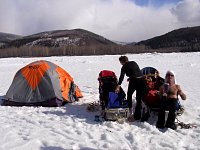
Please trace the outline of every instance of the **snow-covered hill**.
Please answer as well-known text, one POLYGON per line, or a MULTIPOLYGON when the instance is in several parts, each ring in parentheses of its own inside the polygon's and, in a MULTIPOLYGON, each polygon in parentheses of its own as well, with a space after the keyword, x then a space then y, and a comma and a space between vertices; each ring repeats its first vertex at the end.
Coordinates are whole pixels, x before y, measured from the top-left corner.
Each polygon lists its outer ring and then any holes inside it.
POLYGON ((7 47, 16 46, 18 47, 23 46, 37 46, 56 47, 60 47, 72 45, 78 46, 82 46, 101 45, 116 45, 115 43, 101 36, 83 29, 75 29, 71 30, 60 30, 48 31, 35 34, 27 36, 11 41, 7 46, 7 47))

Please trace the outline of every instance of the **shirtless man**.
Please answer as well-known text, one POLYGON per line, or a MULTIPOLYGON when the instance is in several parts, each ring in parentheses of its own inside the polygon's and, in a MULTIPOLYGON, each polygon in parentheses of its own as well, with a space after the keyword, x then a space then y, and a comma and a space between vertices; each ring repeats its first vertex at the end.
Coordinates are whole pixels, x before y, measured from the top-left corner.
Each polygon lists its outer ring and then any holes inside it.
POLYGON ((167 71, 165 78, 165 82, 160 88, 161 101, 159 115, 158 114, 157 128, 163 128, 165 127, 170 128, 174 130, 176 130, 175 120, 176 116, 175 112, 176 110, 177 103, 178 97, 179 94, 182 100, 186 100, 186 96, 182 91, 180 87, 180 85, 176 84, 175 75, 173 71, 167 71), (168 117, 167 120, 165 125, 165 113, 166 105, 169 109, 168 117))

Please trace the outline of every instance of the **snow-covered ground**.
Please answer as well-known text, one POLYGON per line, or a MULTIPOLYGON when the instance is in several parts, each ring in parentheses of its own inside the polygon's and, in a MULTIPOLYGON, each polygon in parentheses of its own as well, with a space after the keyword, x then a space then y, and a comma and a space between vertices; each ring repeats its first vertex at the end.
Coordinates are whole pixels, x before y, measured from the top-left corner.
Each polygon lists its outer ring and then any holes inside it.
MULTIPOLYGON (((119 76, 121 66, 118 61, 118 55, 112 56, 85 56, 32 58, 6 58, 0 59, 0 96, 3 97, 6 93, 16 72, 24 66, 34 61, 44 59, 52 62, 67 70, 74 78, 75 82, 83 92, 84 96, 80 101, 72 104, 68 104, 63 107, 57 108, 29 107, 16 107, 0 106, 0 149, 3 150, 39 150, 37 149, 46 150, 79 149, 89 150, 94 149, 130 149, 134 150, 175 149, 200 149, 200 61, 200 52, 194 53, 174 53, 162 54, 158 53, 140 54, 128 54, 129 59, 137 62, 141 68, 148 66, 156 67, 160 72, 162 77, 167 70, 175 70, 177 83, 181 85, 182 89, 187 95, 187 101, 181 101, 185 108, 185 113, 178 118, 186 123, 195 123, 198 128, 184 129, 179 128, 175 131, 170 129, 158 130, 155 125, 157 119, 154 113, 148 122, 134 122, 130 123, 126 122, 122 124, 115 122, 94 122, 94 116, 99 112, 88 112, 86 109, 87 103, 99 100, 98 87, 98 83, 97 78, 100 71, 105 69, 112 70, 119 76)), ((123 87, 126 92, 127 89, 126 78, 123 83, 123 87)))

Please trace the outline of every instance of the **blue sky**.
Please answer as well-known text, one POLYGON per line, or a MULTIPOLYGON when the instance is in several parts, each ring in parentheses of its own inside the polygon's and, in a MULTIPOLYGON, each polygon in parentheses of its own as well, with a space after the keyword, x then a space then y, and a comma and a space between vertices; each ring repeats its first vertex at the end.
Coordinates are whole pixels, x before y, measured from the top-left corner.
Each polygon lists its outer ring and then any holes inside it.
POLYGON ((55 30, 73 29, 80 28, 93 32, 113 41, 130 42, 136 42, 158 36, 179 28, 196 26, 200 26, 200 0, 0 0, 0 32, 12 33, 22 35, 28 35, 46 31, 55 30))
POLYGON ((174 4, 182 0, 129 0, 135 2, 136 4, 142 6, 146 6, 150 4, 157 7, 161 6, 165 4, 171 3, 175 3, 174 4))

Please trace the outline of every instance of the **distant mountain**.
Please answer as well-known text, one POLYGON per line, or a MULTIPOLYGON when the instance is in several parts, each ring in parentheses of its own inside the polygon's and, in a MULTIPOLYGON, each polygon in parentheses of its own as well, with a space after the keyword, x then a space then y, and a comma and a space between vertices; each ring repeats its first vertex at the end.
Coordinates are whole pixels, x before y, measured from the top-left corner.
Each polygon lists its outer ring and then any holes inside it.
POLYGON ((139 53, 149 53, 158 52, 162 53, 179 52, 191 52, 200 51, 200 26, 195 27, 190 27, 178 29, 170 32, 163 35, 159 36, 143 41, 137 43, 133 42, 131 43, 117 42, 111 41, 99 35, 86 30, 81 29, 65 30, 60 30, 48 31, 22 37, 17 35, 1 33, 0 36, 0 58, 5 57, 40 57, 55 56, 76 55, 74 56, 83 55, 111 55, 116 54, 139 53))
POLYGON ((129 42, 124 42, 116 41, 112 41, 115 43, 119 45, 127 45, 131 43, 129 42))
POLYGON ((80 29, 75 29, 73 30, 59 30, 43 32, 27 36, 25 36, 21 38, 10 41, 8 45, 9 47, 14 46, 14 47, 29 46, 36 46, 55 47, 60 47, 73 45, 74 46, 83 46, 102 45, 115 45, 117 44, 99 35, 93 33, 86 30, 80 29))
POLYGON ((137 42, 130 42, 132 43, 128 43, 126 44, 132 46, 130 45, 134 46, 136 43, 137 45, 137 42))
POLYGON ((9 42, 18 38, 22 37, 22 36, 8 33, 4 33, 0 32, 0 46, 1 46, 9 42))
POLYGON ((149 47, 153 49, 166 48, 171 48, 176 47, 181 49, 185 49, 186 51, 195 50, 193 51, 200 50, 200 26, 195 26, 197 27, 190 27, 177 29, 160 36, 155 37, 144 41, 139 42, 135 45, 144 45, 149 47))

